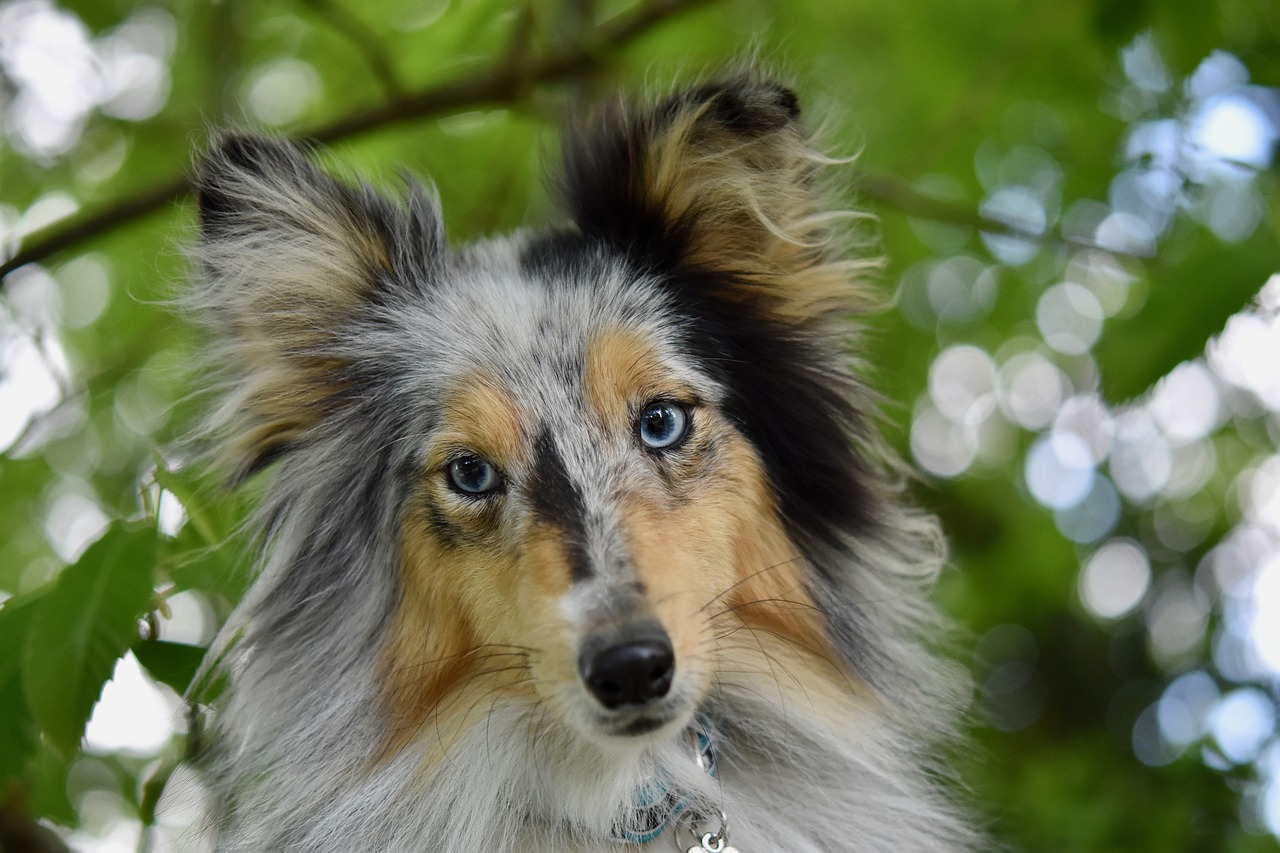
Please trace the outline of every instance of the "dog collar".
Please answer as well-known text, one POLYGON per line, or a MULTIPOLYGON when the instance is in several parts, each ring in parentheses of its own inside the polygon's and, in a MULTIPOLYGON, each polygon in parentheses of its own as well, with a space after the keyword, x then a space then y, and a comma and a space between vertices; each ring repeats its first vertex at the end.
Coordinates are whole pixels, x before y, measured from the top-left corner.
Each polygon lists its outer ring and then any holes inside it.
MULTIPOLYGON (((617 843, 644 844, 657 838, 694 803, 694 794, 677 789, 670 773, 663 768, 658 768, 657 772, 633 793, 633 815, 624 826, 615 824, 611 832, 611 840, 617 843)), ((709 720, 701 715, 685 733, 695 747, 695 761, 713 780, 717 774, 717 756, 713 737, 714 729, 709 720)))

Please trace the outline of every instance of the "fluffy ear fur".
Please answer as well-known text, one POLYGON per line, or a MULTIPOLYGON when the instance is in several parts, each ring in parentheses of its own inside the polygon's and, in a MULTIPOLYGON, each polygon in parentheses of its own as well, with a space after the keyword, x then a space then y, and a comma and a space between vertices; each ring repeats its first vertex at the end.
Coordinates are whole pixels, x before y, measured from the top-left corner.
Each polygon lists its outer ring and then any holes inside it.
MULTIPOLYGON (((848 533, 874 530, 883 514, 879 497, 864 484, 877 480, 868 471, 879 454, 861 402, 870 396, 848 369, 849 315, 860 309, 859 277, 878 261, 850 259, 836 222, 849 215, 830 208, 821 172, 834 161, 817 151, 801 120, 797 97, 786 86, 746 73, 684 91, 646 110, 617 103, 566 134, 561 196, 584 239, 603 241, 634 260, 641 270, 654 272, 669 290, 689 332, 688 346, 699 353, 727 390, 726 408, 760 453, 795 539, 838 547, 848 533)), ((810 561, 821 568, 822 560, 811 552, 810 561)))
POLYGON ((851 307, 853 276, 831 225, 841 215, 830 211, 818 173, 830 160, 815 151, 802 121, 796 93, 777 83, 745 74, 683 92, 643 112, 615 103, 567 134, 561 192, 569 212, 583 233, 646 253, 646 261, 661 268, 689 268, 729 275, 756 301, 763 299, 780 320, 801 321, 851 307))
POLYGON ((245 478, 289 450, 352 392, 341 345, 344 328, 365 306, 395 291, 422 287, 431 280, 443 248, 443 232, 435 201, 411 184, 405 209, 393 204, 365 186, 353 187, 335 180, 312 167, 302 150, 287 142, 230 135, 217 141, 198 168, 197 181, 202 240, 195 254, 205 279, 192 298, 197 315, 210 326, 222 345, 216 356, 233 376, 234 387, 216 421, 229 432, 235 479, 245 478))

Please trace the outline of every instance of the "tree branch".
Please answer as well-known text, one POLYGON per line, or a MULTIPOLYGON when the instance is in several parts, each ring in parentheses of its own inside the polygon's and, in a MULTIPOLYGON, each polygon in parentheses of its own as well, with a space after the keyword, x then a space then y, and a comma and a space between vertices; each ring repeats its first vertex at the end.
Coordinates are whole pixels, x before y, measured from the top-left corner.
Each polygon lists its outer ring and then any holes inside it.
MULTIPOLYGON (((532 58, 528 53, 526 21, 519 21, 508 50, 480 72, 349 114, 302 135, 326 144, 411 121, 470 109, 518 103, 535 87, 583 76, 602 65, 607 56, 666 20, 710 0, 652 0, 586 31, 574 44, 532 58)), ((96 211, 74 216, 35 233, 22 250, 0 265, 0 278, 27 264, 43 261, 55 254, 155 212, 189 192, 189 180, 182 175, 96 211)), ((1096 248, 1095 242, 1029 230, 984 216, 968 207, 927 196, 891 177, 863 174, 858 184, 864 195, 913 216, 971 227, 990 233, 1038 242, 1055 241, 1096 248)), ((326 0, 304 0, 312 5, 327 6, 326 0)))
POLYGON ((26 264, 41 261, 81 242, 111 231, 127 223, 155 212, 185 194, 190 188, 188 179, 184 176, 144 190, 135 195, 116 202, 108 207, 82 215, 76 215, 42 229, 34 234, 26 247, 0 265, 0 279, 26 264))
POLYGON ((393 99, 402 96, 405 90, 389 58, 390 53, 382 43, 376 32, 355 14, 334 0, 298 0, 301 4, 308 8, 329 25, 333 30, 347 39, 360 54, 383 89, 383 95, 393 99))
MULTIPOLYGON (((334 142, 401 123, 469 109, 508 104, 521 100, 535 87, 583 75, 601 66, 610 52, 618 50, 656 26, 710 0, 650 0, 595 27, 574 45, 532 59, 524 55, 527 47, 520 38, 513 41, 512 54, 499 57, 488 68, 467 77, 397 98, 377 106, 355 112, 301 135, 320 141, 334 142)), ((191 190, 187 176, 178 176, 100 209, 73 216, 30 235, 22 249, 0 265, 0 279, 24 265, 44 261, 55 254, 158 211, 191 190)))
POLYGON ((25 796, 15 782, 5 791, 0 803, 0 850, 28 853, 71 853, 70 849, 56 833, 33 818, 26 807, 25 796))
POLYGON ((1047 231, 1037 231, 986 216, 966 205, 948 201, 920 193, 899 179, 883 175, 860 173, 856 181, 856 187, 861 194, 908 215, 929 220, 973 228, 991 234, 1022 239, 1037 243, 1057 243, 1088 248, 1100 248, 1115 254, 1127 254, 1112 248, 1104 246, 1095 241, 1047 231))

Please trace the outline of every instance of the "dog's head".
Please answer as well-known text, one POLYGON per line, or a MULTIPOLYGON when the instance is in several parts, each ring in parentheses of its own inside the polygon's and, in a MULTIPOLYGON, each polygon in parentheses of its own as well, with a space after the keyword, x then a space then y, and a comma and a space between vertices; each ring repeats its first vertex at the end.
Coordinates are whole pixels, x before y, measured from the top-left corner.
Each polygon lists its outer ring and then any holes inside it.
POLYGON ((718 684, 769 672, 771 654, 794 655, 847 676, 856 668, 850 627, 831 605, 839 582, 825 559, 877 525, 877 498, 858 448, 864 420, 840 344, 859 268, 843 259, 819 177, 823 159, 811 148, 793 93, 775 84, 743 77, 689 91, 643 110, 617 105, 569 129, 559 187, 574 226, 449 249, 434 198, 412 186, 403 204, 329 178, 291 144, 240 137, 222 139, 199 174, 205 287, 197 297, 237 378, 221 416, 239 477, 283 459, 276 486, 292 492, 279 511, 309 508, 313 541, 291 545, 301 555, 276 590, 297 603, 279 622, 323 622, 367 586, 394 589, 375 636, 350 639, 374 644, 389 747, 405 742, 432 719, 434 734, 507 698, 530 703, 594 742, 618 747, 685 727, 718 684), (360 565, 362 554, 394 553, 394 566, 360 565), (379 540, 363 550, 348 545, 363 538, 379 540))

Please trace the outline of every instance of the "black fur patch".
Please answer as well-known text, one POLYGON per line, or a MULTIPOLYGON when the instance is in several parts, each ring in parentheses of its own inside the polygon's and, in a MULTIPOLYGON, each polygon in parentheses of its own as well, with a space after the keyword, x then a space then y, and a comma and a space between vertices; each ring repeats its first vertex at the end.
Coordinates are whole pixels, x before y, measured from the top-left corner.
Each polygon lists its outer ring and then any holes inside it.
POLYGON ((794 91, 774 81, 756 81, 745 77, 716 82, 694 88, 669 100, 659 108, 659 114, 668 118, 680 110, 705 105, 707 119, 738 135, 752 137, 780 129, 799 118, 800 114, 798 97, 794 91))
POLYGON ((853 437, 864 429, 864 419, 851 402, 851 380, 839 364, 841 352, 818 331, 787 327, 771 317, 764 307, 746 303, 720 272, 685 269, 672 273, 667 286, 680 314, 688 320, 685 344, 706 371, 727 389, 726 412, 759 453, 783 515, 792 530, 816 537, 828 546, 837 546, 848 532, 870 532, 880 512, 867 482, 871 472, 854 447, 853 437))
MULTIPOLYGON (((872 533, 881 511, 869 483, 870 467, 858 454, 853 440, 867 431, 865 419, 853 404, 855 383, 843 365, 846 356, 821 320, 785 321, 762 289, 747 284, 748 271, 699 267, 686 261, 694 223, 686 220, 669 221, 643 184, 646 151, 676 114, 705 103, 704 118, 737 135, 749 137, 777 130, 799 118, 796 95, 778 84, 744 77, 700 87, 672 98, 647 113, 619 109, 601 114, 592 124, 570 129, 566 137, 560 194, 581 232, 576 241, 579 255, 609 250, 629 260, 639 272, 659 275, 679 315, 685 319, 685 344, 708 372, 728 390, 727 412, 762 457, 782 514, 800 544, 812 536, 828 547, 840 546, 848 532, 872 533)), ((572 251, 573 236, 559 233, 526 250, 527 262, 549 264, 549 257, 572 251)))
POLYGON ((534 441, 535 466, 529 489, 529 495, 537 520, 563 531, 563 543, 570 565, 571 578, 575 583, 592 577, 592 569, 586 548, 584 519, 585 507, 581 491, 568 474, 550 431, 544 427, 534 441))
POLYGON ((566 129, 562 166, 557 191, 581 232, 614 243, 643 248, 645 260, 655 262, 659 269, 671 269, 686 254, 691 241, 691 222, 669 222, 645 185, 646 153, 679 114, 700 108, 704 111, 700 120, 746 140, 777 131, 799 120, 800 110, 797 94, 776 82, 742 76, 701 86, 673 96, 649 111, 638 111, 618 103, 599 112, 592 120, 566 129))
POLYGON ((424 503, 423 515, 430 530, 436 539, 445 547, 455 549, 471 539, 463 528, 454 522, 435 504, 428 501, 424 503))
POLYGON ((263 450, 247 462, 243 469, 236 472, 232 479, 233 484, 242 483, 261 471, 265 469, 294 450, 296 442, 288 440, 279 440, 265 444, 263 450))
POLYGON ((302 150, 294 143, 258 137, 239 135, 228 135, 216 140, 215 147, 200 165, 197 175, 197 197, 202 229, 206 238, 214 239, 242 224, 244 215, 253 212, 244 198, 233 190, 240 174, 304 186, 314 186, 323 181, 333 186, 337 183, 320 175, 305 159, 302 150))
MULTIPOLYGON (((673 229, 645 192, 639 180, 644 164, 644 148, 652 131, 645 123, 620 110, 602 115, 592 125, 569 129, 566 135, 563 165, 558 190, 564 204, 583 235, 614 247, 621 247, 659 269, 675 268, 686 252, 690 237, 685 229, 673 229)), ((574 241, 567 234, 544 239, 526 250, 526 259, 547 262, 558 253, 556 243, 568 248, 574 241)))

